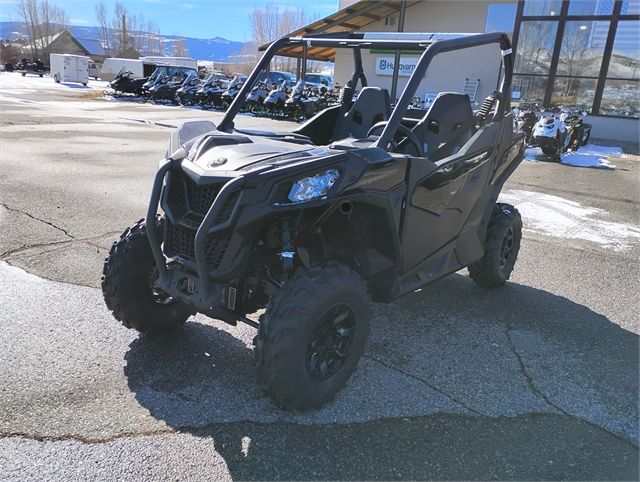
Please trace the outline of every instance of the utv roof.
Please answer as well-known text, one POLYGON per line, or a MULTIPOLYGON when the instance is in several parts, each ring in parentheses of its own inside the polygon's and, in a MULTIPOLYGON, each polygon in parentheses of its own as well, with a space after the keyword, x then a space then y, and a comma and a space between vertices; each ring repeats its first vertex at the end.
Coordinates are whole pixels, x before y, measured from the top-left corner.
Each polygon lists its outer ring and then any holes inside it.
MULTIPOLYGON (((288 37, 289 42, 285 45, 281 46, 277 55, 285 56, 300 57, 306 56, 309 60, 334 60, 336 48, 347 48, 351 47, 396 49, 397 48, 422 50, 437 41, 475 36, 479 33, 470 33, 404 32, 344 32, 312 34, 288 37)), ((271 44, 262 45, 259 50, 266 50, 271 44)))

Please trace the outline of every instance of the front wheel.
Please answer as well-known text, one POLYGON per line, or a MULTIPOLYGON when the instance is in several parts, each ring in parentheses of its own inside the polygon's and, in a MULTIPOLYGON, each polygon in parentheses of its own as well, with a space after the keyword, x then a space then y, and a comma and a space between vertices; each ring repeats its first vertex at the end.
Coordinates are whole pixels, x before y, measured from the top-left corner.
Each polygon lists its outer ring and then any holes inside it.
MULTIPOLYGON (((156 286, 158 270, 147 236, 147 228, 144 220, 140 220, 132 227, 127 229, 113 245, 103 267, 102 290, 105 303, 116 319, 122 322, 124 326, 143 332, 165 332, 173 330, 181 326, 193 312, 189 307, 167 295, 156 286)), ((161 230, 162 220, 157 227, 161 230)))
POLYGON ((277 405, 283 409, 306 410, 320 407, 324 403, 332 399, 345 384, 356 367, 363 352, 368 334, 371 314, 371 304, 364 281, 359 275, 346 266, 333 262, 325 265, 298 270, 277 295, 272 298, 262 319, 255 341, 255 357, 257 368, 257 381, 263 392, 274 400, 277 405))
POLYGON ((497 203, 492 213, 486 235, 485 250, 483 257, 468 267, 470 277, 479 285, 485 288, 496 288, 504 284, 509 278, 513 270, 519 251, 522 235, 522 222, 520 214, 516 208, 508 204, 497 203))

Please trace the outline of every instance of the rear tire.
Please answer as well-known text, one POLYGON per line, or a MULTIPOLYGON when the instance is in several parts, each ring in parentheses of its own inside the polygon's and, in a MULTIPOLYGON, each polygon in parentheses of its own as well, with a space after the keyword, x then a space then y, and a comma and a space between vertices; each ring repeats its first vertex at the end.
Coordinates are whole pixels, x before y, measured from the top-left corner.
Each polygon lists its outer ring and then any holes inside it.
POLYGON ((262 319, 254 342, 258 385, 282 409, 304 410, 313 409, 332 399, 345 384, 356 367, 363 352, 368 334, 371 314, 371 304, 364 280, 350 268, 335 262, 324 265, 298 270, 276 296, 272 298, 262 319))
POLYGON ((485 251, 483 257, 468 267, 470 277, 479 285, 485 288, 496 288, 504 284, 509 278, 516 262, 520 246, 522 234, 522 222, 520 214, 516 208, 508 204, 497 203, 490 219, 485 242, 485 251))
POLYGON ((147 236, 145 220, 140 220, 132 227, 125 230, 118 241, 114 243, 103 266, 102 289, 104 299, 108 309, 113 312, 113 316, 125 326, 143 332, 168 332, 181 326, 193 312, 188 306, 170 297, 152 286, 157 276, 157 268, 147 236))

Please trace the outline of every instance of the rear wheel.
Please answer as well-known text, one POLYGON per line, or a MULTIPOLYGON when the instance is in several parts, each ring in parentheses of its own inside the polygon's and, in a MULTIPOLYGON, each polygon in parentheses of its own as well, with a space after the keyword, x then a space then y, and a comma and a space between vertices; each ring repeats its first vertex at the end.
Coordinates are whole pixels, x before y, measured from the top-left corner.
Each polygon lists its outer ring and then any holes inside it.
POLYGON ((165 332, 173 330, 182 325, 194 311, 157 288, 158 269, 149 244, 144 220, 140 220, 132 227, 127 229, 113 245, 103 267, 102 288, 105 303, 116 319, 122 322, 124 326, 143 332, 165 332))
POLYGON ((315 408, 332 399, 345 384, 355 368, 364 350, 371 314, 371 305, 365 283, 359 275, 344 265, 333 262, 326 265, 299 270, 270 302, 254 341, 258 383, 264 393, 273 399, 278 406, 285 409, 306 410, 315 408))
POLYGON ((486 288, 495 288, 504 284, 509 278, 513 270, 519 251, 522 234, 522 223, 520 214, 516 208, 508 204, 497 203, 490 219, 485 242, 485 252, 482 258, 468 267, 470 277, 479 285, 486 288))

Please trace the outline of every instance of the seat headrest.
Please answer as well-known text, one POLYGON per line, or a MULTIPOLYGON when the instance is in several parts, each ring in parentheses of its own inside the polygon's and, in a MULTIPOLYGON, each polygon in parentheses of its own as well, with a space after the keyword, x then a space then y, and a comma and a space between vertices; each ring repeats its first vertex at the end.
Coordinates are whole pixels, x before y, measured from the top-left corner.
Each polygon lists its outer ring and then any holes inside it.
POLYGON ((457 133, 469 128, 473 120, 473 113, 468 95, 459 93, 440 93, 433 102, 423 119, 427 129, 430 133, 445 136, 456 135, 457 133))

